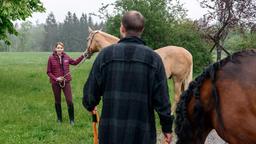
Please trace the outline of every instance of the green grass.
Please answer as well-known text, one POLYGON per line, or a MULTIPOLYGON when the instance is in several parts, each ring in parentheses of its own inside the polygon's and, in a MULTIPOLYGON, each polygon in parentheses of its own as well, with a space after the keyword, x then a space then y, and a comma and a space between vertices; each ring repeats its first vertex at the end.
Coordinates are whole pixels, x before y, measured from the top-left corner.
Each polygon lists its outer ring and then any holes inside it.
MULTIPOLYGON (((56 116, 54 106, 54 98, 46 71, 48 56, 51 54, 46 52, 45 53, 41 52, 34 53, 25 52, 27 53, 0 53, 0 112, 0 144, 29 144, 33 143, 38 144, 49 144, 53 143, 66 144, 91 144, 93 139, 91 116, 82 106, 82 89, 92 65, 95 56, 89 60, 87 60, 77 68, 71 66, 72 80, 72 85, 73 99, 75 110, 75 126, 71 127, 68 122, 68 116, 66 103, 63 93, 62 97, 63 124, 58 125, 56 121, 56 116)), ((68 53, 71 57, 75 58, 79 56, 80 53, 68 53)), ((158 130, 160 130, 159 122, 157 123, 158 130)), ((171 86, 169 87, 172 93, 171 86)), ((168 83, 171 85, 172 81, 168 83)))

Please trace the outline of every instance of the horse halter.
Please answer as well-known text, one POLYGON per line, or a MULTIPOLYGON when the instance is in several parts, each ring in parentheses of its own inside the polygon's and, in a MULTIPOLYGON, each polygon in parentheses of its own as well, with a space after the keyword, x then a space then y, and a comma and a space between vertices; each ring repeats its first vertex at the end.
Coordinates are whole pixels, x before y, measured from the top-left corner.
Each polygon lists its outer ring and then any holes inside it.
POLYGON ((92 38, 88 37, 87 41, 90 40, 90 43, 86 50, 86 55, 88 58, 93 54, 91 46, 92 42, 92 40, 93 40, 95 35, 101 31, 97 30, 98 31, 95 31, 91 37, 92 38))

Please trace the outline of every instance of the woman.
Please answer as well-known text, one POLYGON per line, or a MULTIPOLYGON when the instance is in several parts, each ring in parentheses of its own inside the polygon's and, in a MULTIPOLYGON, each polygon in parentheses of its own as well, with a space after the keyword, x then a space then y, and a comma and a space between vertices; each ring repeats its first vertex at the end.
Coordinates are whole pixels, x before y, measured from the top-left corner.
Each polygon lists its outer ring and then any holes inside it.
POLYGON ((61 89, 63 90, 66 100, 68 108, 68 112, 71 126, 72 125, 74 125, 74 108, 72 100, 72 95, 70 82, 71 80, 71 76, 69 70, 69 65, 76 65, 80 63, 83 59, 85 55, 81 55, 78 59, 74 60, 67 55, 64 51, 64 44, 61 42, 57 42, 53 51, 53 54, 49 56, 48 62, 47 73, 48 76, 52 85, 52 88, 55 99, 55 107, 57 115, 57 122, 60 123, 62 122, 62 118, 61 99, 61 89))

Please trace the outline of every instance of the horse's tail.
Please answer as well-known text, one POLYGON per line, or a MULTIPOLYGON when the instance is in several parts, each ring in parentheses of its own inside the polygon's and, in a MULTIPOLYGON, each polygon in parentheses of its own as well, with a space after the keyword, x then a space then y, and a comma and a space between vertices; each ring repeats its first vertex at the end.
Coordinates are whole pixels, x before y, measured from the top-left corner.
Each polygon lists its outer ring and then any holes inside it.
POLYGON ((193 62, 192 62, 190 67, 190 71, 189 74, 184 81, 184 90, 183 91, 187 89, 189 85, 190 81, 191 82, 193 78, 193 62))

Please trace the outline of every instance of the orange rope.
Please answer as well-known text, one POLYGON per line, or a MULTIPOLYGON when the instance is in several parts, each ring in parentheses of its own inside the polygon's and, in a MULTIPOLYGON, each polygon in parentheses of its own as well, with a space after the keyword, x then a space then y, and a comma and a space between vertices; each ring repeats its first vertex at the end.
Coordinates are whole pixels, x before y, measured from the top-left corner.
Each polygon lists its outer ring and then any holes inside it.
POLYGON ((99 117, 97 111, 96 112, 92 114, 93 128, 93 133, 94 139, 93 140, 93 144, 98 144, 98 131, 97 124, 99 121, 99 117))

